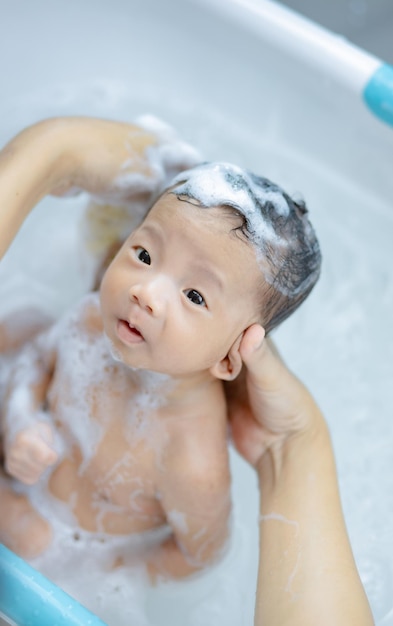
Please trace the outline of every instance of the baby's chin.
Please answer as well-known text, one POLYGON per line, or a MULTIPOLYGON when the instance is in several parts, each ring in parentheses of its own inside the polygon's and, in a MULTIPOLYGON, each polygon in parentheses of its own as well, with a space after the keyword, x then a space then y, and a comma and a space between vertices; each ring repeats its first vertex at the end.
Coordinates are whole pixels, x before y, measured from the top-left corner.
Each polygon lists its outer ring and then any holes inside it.
POLYGON ((108 350, 112 358, 117 362, 123 362, 123 358, 121 354, 121 352, 116 346, 112 340, 110 339, 106 333, 104 333, 104 338, 107 345, 108 350))
POLYGON ((129 354, 125 359, 121 351, 112 341, 108 339, 108 345, 110 354, 114 361, 120 363, 124 366, 131 371, 137 372, 142 370, 145 371, 154 371, 147 364, 142 362, 138 358, 132 359, 129 354))
POLYGON ((157 368, 151 367, 150 363, 143 362, 137 354, 134 359, 132 353, 130 350, 125 358, 121 349, 105 334, 105 339, 108 350, 113 360, 124 365, 128 370, 135 372, 145 371, 155 375, 164 377, 168 379, 173 377, 172 374, 157 368))
POLYGON ((146 372, 146 374, 150 374, 158 380, 167 381, 184 381, 187 379, 199 379, 205 375, 209 376, 208 370, 203 367, 199 369, 197 367, 189 369, 185 368, 183 369, 178 365, 168 362, 159 364, 141 360, 141 355, 133 354, 132 350, 128 350, 126 355, 123 354, 122 349, 117 346, 113 340, 105 334, 105 340, 110 354, 114 361, 120 363, 129 370, 136 373, 146 372))

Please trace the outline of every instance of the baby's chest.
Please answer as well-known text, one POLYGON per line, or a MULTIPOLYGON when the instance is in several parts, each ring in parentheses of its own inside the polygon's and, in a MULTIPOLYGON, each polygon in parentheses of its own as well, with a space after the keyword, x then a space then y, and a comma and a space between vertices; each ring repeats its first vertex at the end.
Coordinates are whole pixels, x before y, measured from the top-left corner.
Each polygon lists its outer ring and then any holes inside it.
POLYGON ((157 490, 157 471, 159 471, 159 455, 146 440, 136 437, 132 439, 131 434, 123 429, 111 427, 103 436, 95 448, 90 450, 88 456, 84 457, 81 449, 75 446, 70 457, 65 458, 52 474, 51 483, 51 491, 57 498, 71 503, 75 514, 82 527, 92 530, 104 529, 110 532, 131 532, 138 531, 162 521, 163 515, 157 490), (97 515, 101 519, 100 526, 97 521, 97 515))
POLYGON ((98 445, 94 454, 84 469, 82 465, 79 471, 91 484, 97 495, 115 504, 126 506, 134 501, 149 498, 154 498, 156 494, 157 473, 160 465, 160 450, 156 450, 147 438, 141 438, 135 432, 113 426, 102 438, 98 445))
POLYGON ((100 334, 91 338, 87 333, 73 331, 64 335, 59 343, 56 364, 48 394, 48 400, 52 410, 67 413, 67 420, 73 412, 78 418, 80 413, 87 412, 93 416, 102 412, 111 412, 113 401, 122 394, 126 395, 127 389, 122 372, 119 367, 113 360, 108 350, 104 335, 100 334))
MULTIPOLYGON (((61 437, 71 446, 75 444, 81 449, 84 460, 99 448, 104 436, 120 431, 122 432, 122 441, 117 442, 116 447, 127 450, 130 446, 134 448, 137 443, 139 412, 138 399, 139 391, 138 386, 128 374, 123 366, 114 362, 101 345, 101 340, 95 346, 75 345, 71 344, 68 350, 61 349, 47 397, 48 408, 61 437), (125 426, 130 423, 126 433, 125 426), (132 427, 132 421, 137 424, 132 427)), ((133 450, 132 456, 139 455, 138 451, 133 450)))

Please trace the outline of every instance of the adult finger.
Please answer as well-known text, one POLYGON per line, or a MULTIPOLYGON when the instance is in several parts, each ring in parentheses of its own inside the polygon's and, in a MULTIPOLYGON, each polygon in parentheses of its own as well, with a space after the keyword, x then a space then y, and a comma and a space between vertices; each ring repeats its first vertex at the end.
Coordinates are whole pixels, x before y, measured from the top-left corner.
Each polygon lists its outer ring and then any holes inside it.
POLYGON ((248 382, 264 391, 274 391, 278 390, 288 383, 290 379, 294 378, 283 362, 276 348, 270 338, 266 338, 264 330, 259 324, 254 324, 245 331, 240 347, 240 354, 243 362, 247 369, 248 382))

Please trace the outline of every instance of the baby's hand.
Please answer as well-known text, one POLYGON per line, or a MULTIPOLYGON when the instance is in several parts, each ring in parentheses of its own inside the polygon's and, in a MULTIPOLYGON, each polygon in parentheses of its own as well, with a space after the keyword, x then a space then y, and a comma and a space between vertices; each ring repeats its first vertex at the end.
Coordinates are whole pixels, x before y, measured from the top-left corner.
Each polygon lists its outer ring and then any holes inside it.
POLYGON ((5 467, 8 473, 15 478, 28 485, 31 485, 37 482, 46 469, 56 463, 58 455, 52 447, 54 438, 52 429, 49 424, 42 422, 38 422, 32 426, 18 432, 5 449, 5 467))

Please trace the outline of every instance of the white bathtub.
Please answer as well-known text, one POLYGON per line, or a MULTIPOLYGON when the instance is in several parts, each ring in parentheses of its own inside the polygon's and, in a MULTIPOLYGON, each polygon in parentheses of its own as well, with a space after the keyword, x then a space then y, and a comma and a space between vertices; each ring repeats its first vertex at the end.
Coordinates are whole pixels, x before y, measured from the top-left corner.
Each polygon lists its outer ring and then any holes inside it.
MULTIPOLYGON (((393 88, 390 67, 381 68, 380 61, 276 4, 263 0, 40 0, 1 0, 0 31, 0 143, 4 143, 23 126, 50 115, 82 114, 132 120, 136 115, 150 111, 173 125, 209 158, 233 161, 269 177, 306 198, 325 255, 322 279, 308 301, 276 334, 276 340, 287 361, 313 391, 329 422, 335 447, 346 519, 356 559, 379 626, 393 626, 393 417, 392 413, 393 335, 391 327, 393 303, 392 239, 393 231, 393 88)), ((154 591, 138 590, 142 603, 139 623, 169 626, 251 625, 253 612, 257 561, 257 488, 253 472, 233 454, 235 516, 233 546, 226 560, 202 580, 165 586, 154 591)), ((77 218, 84 200, 45 200, 30 218, 0 267, 0 307, 27 299, 43 302, 49 311, 58 312, 85 290, 87 282, 77 250, 77 218)), ((112 626, 127 623, 123 604, 109 621, 112 626)))

